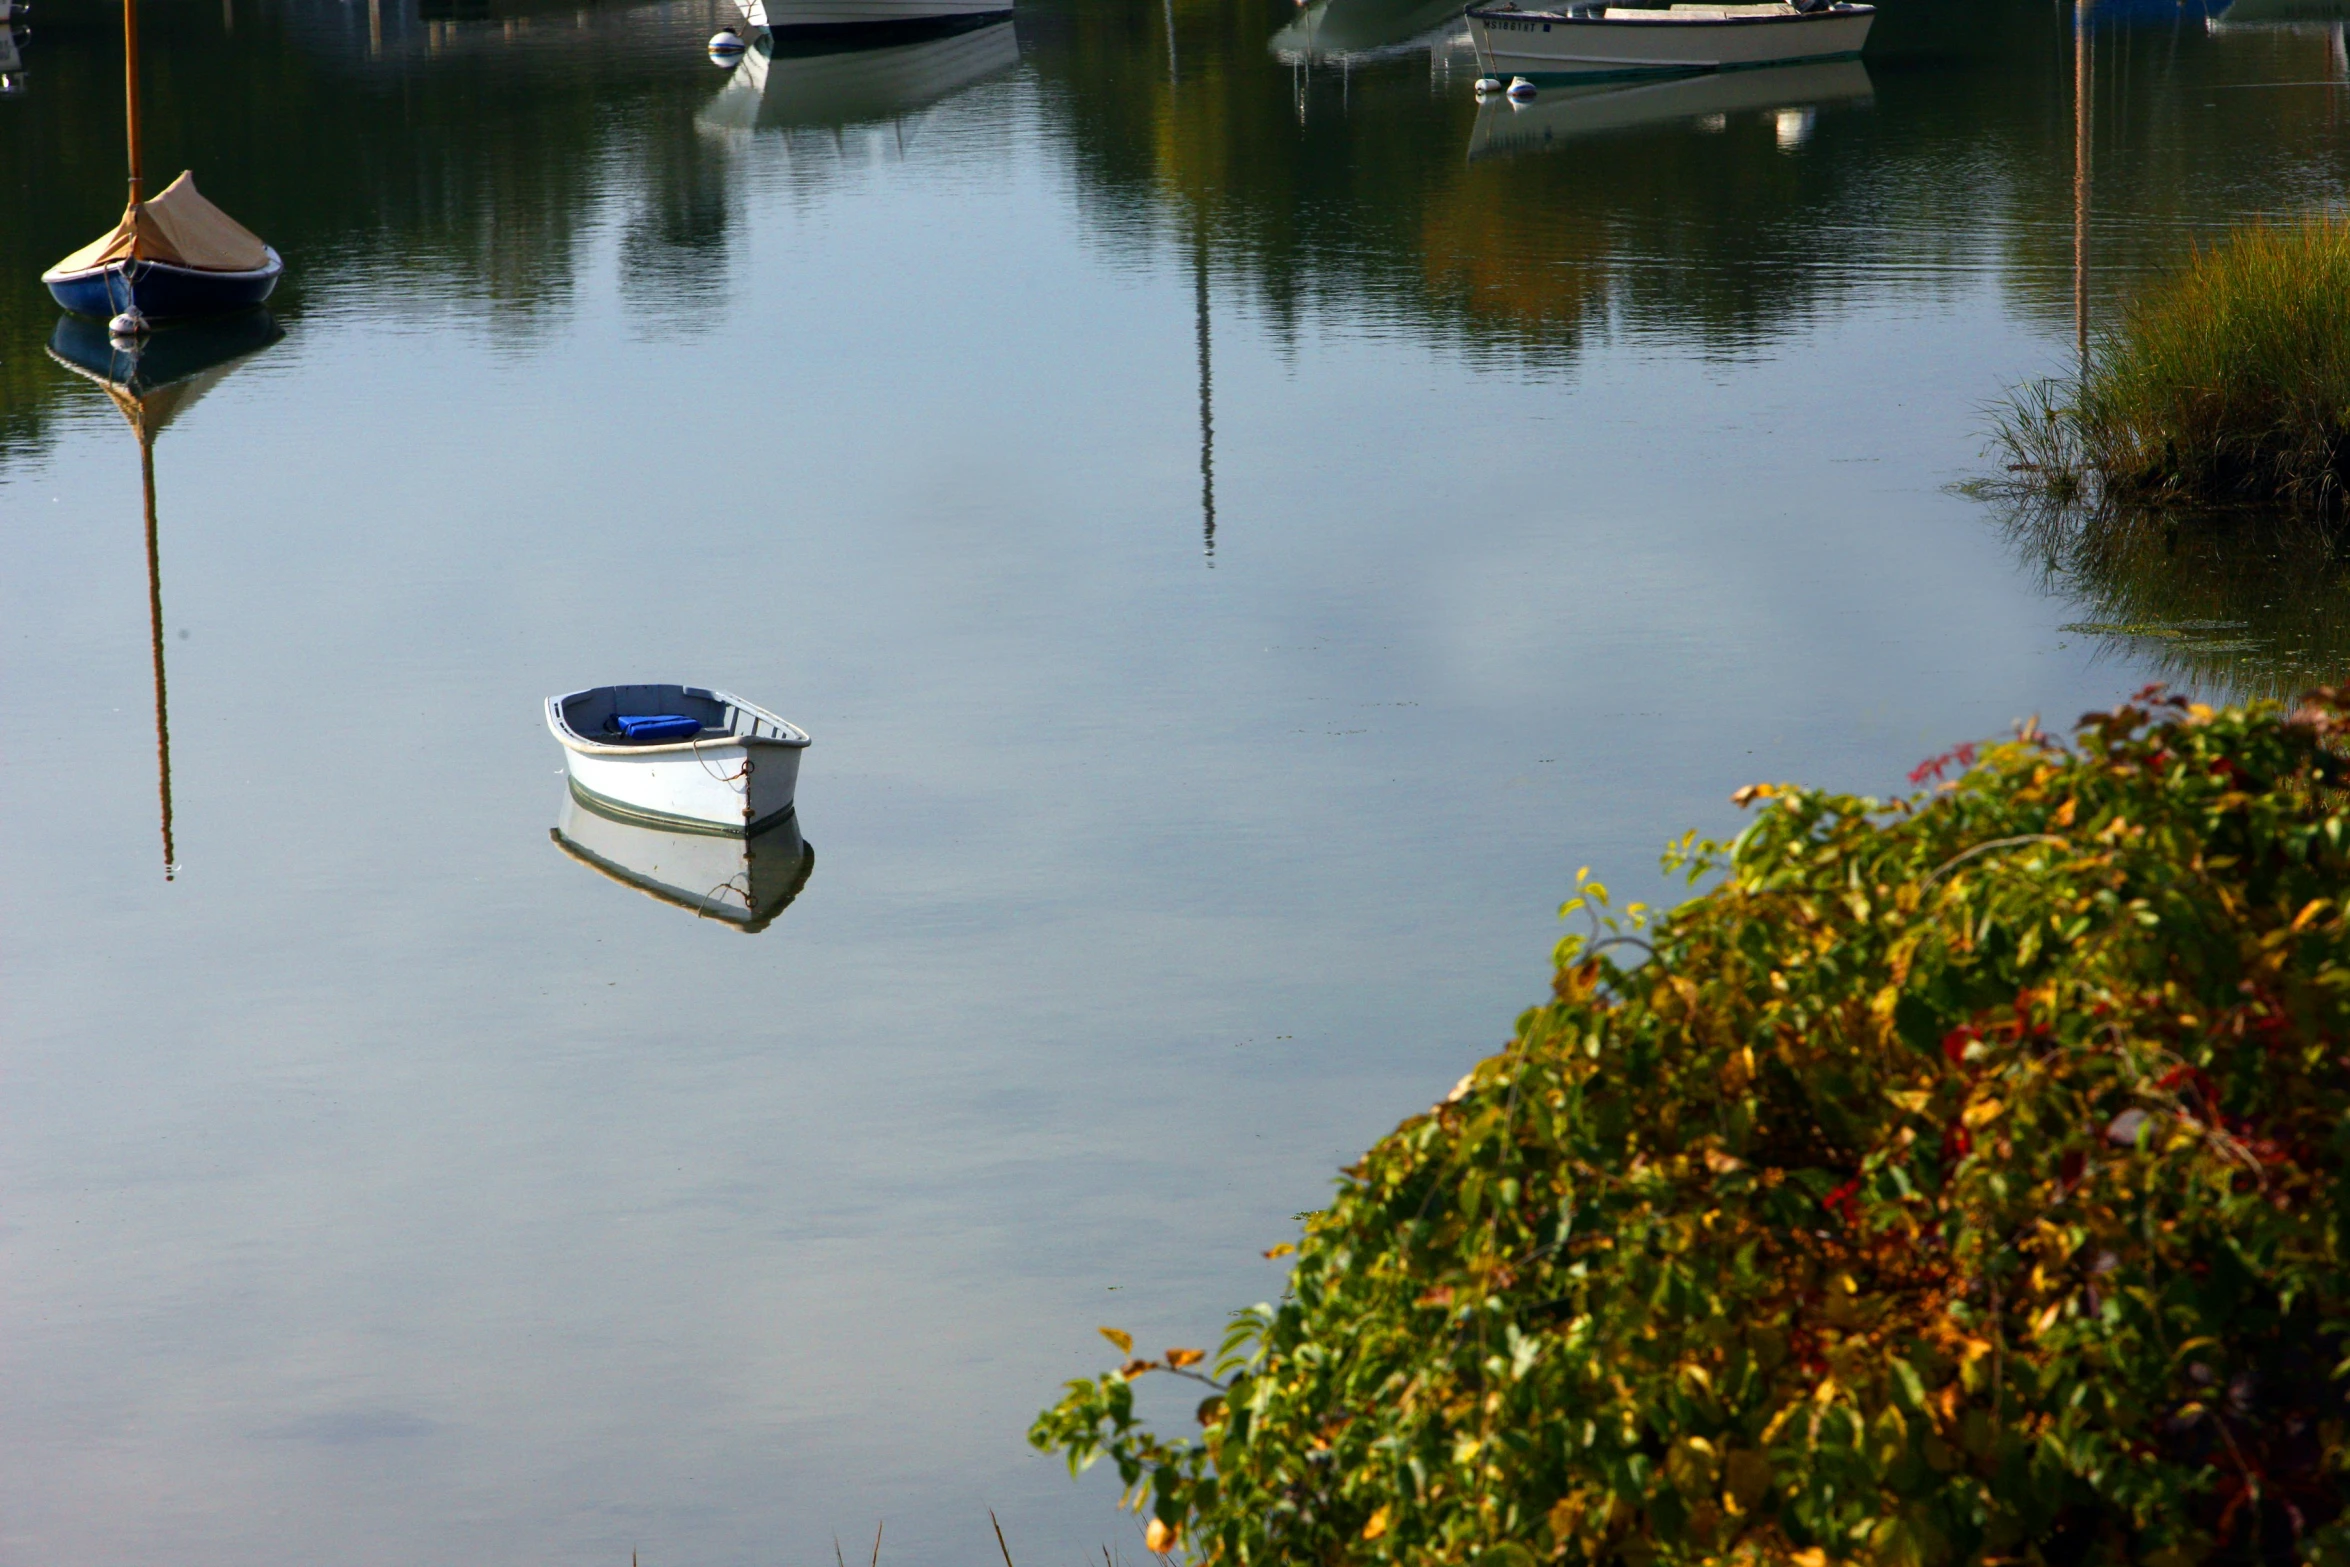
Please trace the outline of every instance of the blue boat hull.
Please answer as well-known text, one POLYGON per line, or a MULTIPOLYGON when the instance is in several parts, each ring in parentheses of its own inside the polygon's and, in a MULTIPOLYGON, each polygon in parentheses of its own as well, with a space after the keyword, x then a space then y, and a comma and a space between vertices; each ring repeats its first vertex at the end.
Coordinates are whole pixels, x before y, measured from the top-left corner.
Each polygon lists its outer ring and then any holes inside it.
POLYGON ((71 313, 107 320, 135 305, 138 312, 154 322, 197 317, 250 308, 267 300, 283 272, 282 262, 273 248, 266 267, 244 272, 206 271, 147 261, 116 263, 68 274, 48 273, 43 278, 58 305, 71 313))

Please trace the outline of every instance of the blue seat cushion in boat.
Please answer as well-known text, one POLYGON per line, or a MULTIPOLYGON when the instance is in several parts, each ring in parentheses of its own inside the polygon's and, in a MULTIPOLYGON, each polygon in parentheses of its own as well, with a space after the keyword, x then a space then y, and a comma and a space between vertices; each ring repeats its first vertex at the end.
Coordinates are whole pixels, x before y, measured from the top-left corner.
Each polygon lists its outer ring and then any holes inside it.
POLYGON ((700 733, 702 725, 693 717, 678 715, 615 715, 608 723, 607 728, 629 740, 644 741, 669 741, 690 738, 700 733))

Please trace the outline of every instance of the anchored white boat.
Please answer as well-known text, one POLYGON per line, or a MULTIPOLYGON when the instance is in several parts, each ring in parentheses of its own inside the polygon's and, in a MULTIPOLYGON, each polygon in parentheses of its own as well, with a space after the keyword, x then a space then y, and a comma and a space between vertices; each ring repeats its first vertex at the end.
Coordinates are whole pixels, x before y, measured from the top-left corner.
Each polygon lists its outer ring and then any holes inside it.
POLYGON ((1483 72, 1494 78, 1525 77, 1530 81, 1667 71, 1696 71, 1777 65, 1857 56, 1861 51, 1876 14, 1874 6, 1845 0, 1779 0, 1765 4, 1673 4, 1661 7, 1631 7, 1580 1, 1555 10, 1526 10, 1511 4, 1470 7, 1465 14, 1483 72))
POLYGON ((547 699, 545 721, 565 751, 571 790, 604 815, 680 831, 750 837, 784 823, 792 814, 801 752, 811 743, 808 734, 772 713, 722 691, 681 685, 647 684, 597 687, 547 699))
POLYGON ((747 838, 711 833, 664 830, 610 817, 575 793, 567 796, 552 839, 566 854, 606 876, 658 900, 751 934, 760 931, 797 898, 812 874, 815 852, 804 840, 794 811, 773 829, 747 838))

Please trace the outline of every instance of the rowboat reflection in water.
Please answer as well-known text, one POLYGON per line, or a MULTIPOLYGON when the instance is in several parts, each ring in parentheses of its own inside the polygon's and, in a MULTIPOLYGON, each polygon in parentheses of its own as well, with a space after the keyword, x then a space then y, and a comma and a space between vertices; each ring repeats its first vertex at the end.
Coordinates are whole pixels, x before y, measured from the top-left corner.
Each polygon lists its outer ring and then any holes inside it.
POLYGON ((140 448, 163 853, 166 880, 175 879, 178 867, 174 839, 164 629, 160 580, 160 552, 153 448, 157 437, 234 369, 284 336, 283 330, 266 311, 256 310, 156 332, 136 340, 112 339, 101 323, 74 316, 60 318, 48 346, 51 358, 103 388, 134 430, 140 448))
POLYGON ((1368 62, 1387 55, 1433 48, 1456 33, 1463 8, 1461 0, 1314 0, 1268 42, 1274 58, 1286 64, 1317 62, 1368 62))
POLYGON ((1797 128, 1808 132, 1811 111, 1830 105, 1865 105, 1873 101, 1873 84, 1863 63, 1849 60, 1786 67, 1555 87, 1522 105, 1495 95, 1480 100, 1468 152, 1470 161, 1537 151, 1564 142, 1643 127, 1748 113, 1776 115, 1783 144, 1797 128))
POLYGON ((0 24, 0 96, 12 96, 24 92, 26 84, 26 75, 18 37, 12 29, 0 24))
POLYGON ((670 831, 617 819, 567 790, 558 825, 549 832, 555 844, 573 859, 653 898, 748 933, 758 933, 797 898, 812 874, 815 854, 801 834, 796 812, 766 831, 750 837, 670 831))

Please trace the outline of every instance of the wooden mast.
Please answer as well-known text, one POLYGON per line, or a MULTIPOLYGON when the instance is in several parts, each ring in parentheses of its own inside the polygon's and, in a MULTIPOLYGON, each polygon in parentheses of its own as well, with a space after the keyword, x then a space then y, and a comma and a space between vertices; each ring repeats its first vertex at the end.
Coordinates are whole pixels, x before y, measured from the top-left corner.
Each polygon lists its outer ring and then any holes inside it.
POLYGON ((124 0, 126 119, 128 151, 128 199, 130 208, 138 208, 143 198, 141 171, 141 143, 137 17, 137 0, 124 0))

